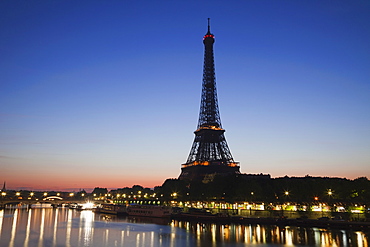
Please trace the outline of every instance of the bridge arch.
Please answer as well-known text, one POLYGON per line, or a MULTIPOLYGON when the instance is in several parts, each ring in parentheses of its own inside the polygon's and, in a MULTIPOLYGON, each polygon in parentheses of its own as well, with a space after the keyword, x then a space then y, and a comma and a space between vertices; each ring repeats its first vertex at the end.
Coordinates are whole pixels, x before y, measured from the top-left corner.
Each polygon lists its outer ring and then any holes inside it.
POLYGON ((43 199, 44 201, 49 200, 63 200, 63 198, 62 197, 54 196, 50 196, 48 197, 47 197, 43 199))

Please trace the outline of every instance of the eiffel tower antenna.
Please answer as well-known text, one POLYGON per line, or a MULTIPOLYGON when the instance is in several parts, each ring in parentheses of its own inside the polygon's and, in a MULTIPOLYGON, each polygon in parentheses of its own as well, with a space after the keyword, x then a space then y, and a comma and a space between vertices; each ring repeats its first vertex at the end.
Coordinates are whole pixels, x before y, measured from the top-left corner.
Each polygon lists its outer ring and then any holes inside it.
POLYGON ((210 18, 208 18, 208 33, 210 33, 210 18))

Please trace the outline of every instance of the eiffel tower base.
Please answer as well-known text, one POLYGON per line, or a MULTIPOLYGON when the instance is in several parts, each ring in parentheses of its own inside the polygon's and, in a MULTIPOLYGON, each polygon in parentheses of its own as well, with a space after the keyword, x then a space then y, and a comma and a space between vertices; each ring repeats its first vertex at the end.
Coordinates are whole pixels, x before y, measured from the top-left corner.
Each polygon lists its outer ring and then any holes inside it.
POLYGON ((224 175, 236 174, 240 174, 240 170, 239 172, 240 166, 232 167, 224 165, 210 165, 206 166, 200 165, 195 165, 197 166, 192 166, 181 168, 182 171, 179 177, 179 180, 187 180, 191 181, 198 180, 203 180, 205 176, 209 174, 224 175))

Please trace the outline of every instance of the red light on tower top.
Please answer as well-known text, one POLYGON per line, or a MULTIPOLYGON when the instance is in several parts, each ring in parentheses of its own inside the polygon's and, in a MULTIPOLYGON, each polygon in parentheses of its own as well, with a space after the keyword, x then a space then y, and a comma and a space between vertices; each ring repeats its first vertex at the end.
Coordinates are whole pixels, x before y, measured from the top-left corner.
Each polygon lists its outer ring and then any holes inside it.
POLYGON ((206 34, 203 38, 204 39, 209 38, 207 37, 214 38, 214 35, 210 34, 206 34))
POLYGON ((215 37, 210 31, 210 18, 208 18, 208 31, 204 37, 203 36, 203 40, 208 39, 206 38, 210 38, 214 39, 215 37))

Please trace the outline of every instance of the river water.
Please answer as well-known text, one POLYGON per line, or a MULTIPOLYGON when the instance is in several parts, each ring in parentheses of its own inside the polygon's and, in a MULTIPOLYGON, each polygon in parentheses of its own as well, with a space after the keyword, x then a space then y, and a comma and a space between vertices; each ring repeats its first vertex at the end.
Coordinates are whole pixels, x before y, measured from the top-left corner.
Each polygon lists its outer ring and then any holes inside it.
POLYGON ((366 232, 346 230, 331 230, 315 228, 266 226, 258 225, 244 225, 232 224, 228 225, 216 224, 204 224, 170 220, 143 218, 139 219, 127 217, 119 218, 115 216, 96 214, 91 211, 80 211, 64 208, 56 209, 10 209, 0 210, 0 247, 83 247, 87 246, 98 247, 148 247, 191 247, 195 246, 204 247, 229 246, 362 246, 366 247, 370 245, 370 233, 366 232))

